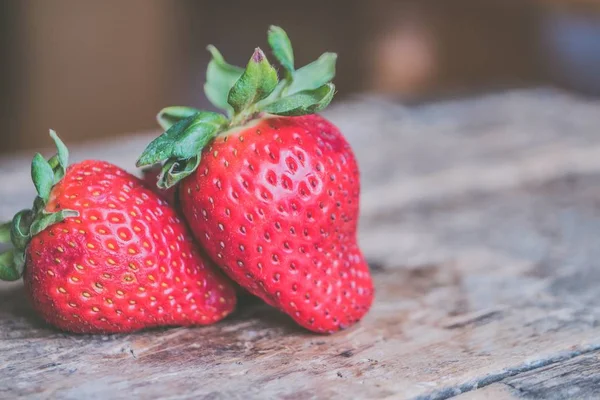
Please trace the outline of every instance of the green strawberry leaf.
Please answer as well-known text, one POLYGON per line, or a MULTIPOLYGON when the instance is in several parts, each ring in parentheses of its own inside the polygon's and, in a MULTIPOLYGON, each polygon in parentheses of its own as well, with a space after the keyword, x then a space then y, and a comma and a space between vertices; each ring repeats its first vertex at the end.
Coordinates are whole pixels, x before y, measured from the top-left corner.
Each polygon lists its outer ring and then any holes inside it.
POLYGON ((263 107, 263 111, 272 114, 284 116, 296 116, 316 113, 325 108, 331 101, 335 92, 335 87, 331 82, 316 89, 302 91, 279 99, 263 107))
POLYGON ((30 228, 30 236, 32 237, 36 235, 44 230, 48 227, 52 225, 63 221, 69 217, 75 217, 79 216, 79 212, 72 210, 64 209, 57 212, 50 213, 42 212, 31 225, 30 228))
POLYGON ((0 254, 0 280, 9 281, 13 281, 17 280, 22 276, 23 272, 24 265, 24 261, 19 263, 21 257, 15 257, 16 253, 14 249, 11 249, 7 251, 0 254))
POLYGON ((157 186, 162 189, 168 189, 175 185, 181 180, 193 173, 197 168, 201 159, 201 155, 200 154, 185 160, 170 159, 165 164, 161 170, 161 172, 158 177, 157 186))
POLYGON ((286 78, 290 81, 294 73, 294 55, 292 46, 289 38, 286 32, 281 27, 275 26, 271 26, 268 32, 268 42, 272 50, 273 54, 286 71, 286 78))
POLYGON ((0 227, 0 243, 4 243, 2 244, 9 243, 11 240, 11 222, 6 222, 8 223, 1 224, 0 227))
POLYGON ((243 75, 244 69, 227 63, 219 51, 214 46, 210 45, 206 48, 212 54, 212 59, 208 64, 206 76, 206 82, 204 86, 204 91, 206 96, 212 104, 216 107, 227 111, 228 115, 231 115, 233 111, 232 107, 228 104, 228 95, 235 82, 243 75))
POLYGON ((204 146, 210 142, 222 128, 228 124, 227 118, 220 114, 206 111, 201 111, 193 115, 177 122, 173 125, 164 133, 151 142, 144 151, 136 163, 137 167, 152 165, 168 159, 185 160, 198 155, 204 146))
POLYGON ((18 212, 13 218, 11 225, 11 240, 15 248, 20 251, 24 251, 24 250, 28 243, 31 236, 30 233, 30 227, 35 217, 33 210, 25 209, 18 212))
POLYGON ((316 89, 331 81, 335 77, 336 69, 337 54, 333 53, 324 53, 315 61, 295 71, 292 82, 285 92, 289 95, 302 91, 316 89))
POLYGON ((162 134, 153 140, 146 148, 135 165, 139 167, 153 165, 169 158, 173 152, 173 148, 175 145, 177 139, 182 136, 195 117, 191 116, 176 122, 171 126, 162 134))
POLYGON ((281 79, 275 88, 268 97, 267 97, 256 104, 256 109, 261 110, 265 105, 269 104, 282 97, 282 94, 288 85, 289 81, 285 79, 281 79))
POLYGON ((52 167, 44 158, 41 154, 37 153, 32 160, 31 171, 31 176, 38 195, 42 199, 47 202, 54 183, 54 172, 52 167))
POLYGON ((236 116, 238 115, 269 95, 274 90, 278 83, 278 78, 275 69, 273 68, 260 48, 257 48, 253 54, 242 76, 237 80, 228 95, 228 102, 233 108, 236 116))
POLYGON ((55 160, 51 159, 49 163, 53 169, 54 173, 54 185, 63 178, 65 174, 68 163, 69 154, 68 149, 62 141, 58 136, 55 131, 51 129, 48 133, 54 142, 57 149, 57 154, 55 160), (53 163, 57 163, 57 166, 52 165, 53 163))
POLYGON ((162 109, 157 115, 156 119, 159 124, 163 130, 167 130, 173 125, 177 122, 181 120, 193 116, 201 111, 193 107, 181 106, 170 106, 162 109))
POLYGON ((228 122, 226 118, 221 114, 206 112, 202 112, 192 119, 190 123, 185 130, 178 137, 173 147, 173 152, 169 158, 187 159, 198 155, 202 150, 228 122))

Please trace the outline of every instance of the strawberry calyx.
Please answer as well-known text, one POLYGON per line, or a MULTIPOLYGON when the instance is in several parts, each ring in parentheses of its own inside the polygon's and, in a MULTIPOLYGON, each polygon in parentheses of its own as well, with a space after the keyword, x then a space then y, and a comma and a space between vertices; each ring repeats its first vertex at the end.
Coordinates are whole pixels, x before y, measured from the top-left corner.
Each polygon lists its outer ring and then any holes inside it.
POLYGON ((25 262, 25 252, 31 238, 52 225, 60 222, 69 217, 75 217, 79 215, 78 211, 63 209, 57 212, 47 212, 46 208, 52 189, 65 175, 68 164, 68 149, 53 130, 49 131, 57 149, 57 154, 48 160, 38 153, 33 158, 31 168, 31 175, 37 194, 31 209, 23 209, 16 214, 11 221, 0 225, 0 243, 10 243, 14 247, 0 254, 0 280, 13 281, 19 279, 23 274, 25 262))
POLYGON ((335 86, 331 81, 335 75, 336 54, 327 52, 320 56, 316 61, 297 69, 294 65, 294 55, 292 45, 286 32, 281 27, 271 26, 268 33, 268 42, 275 57, 284 70, 281 80, 261 48, 256 48, 245 68, 238 67, 227 63, 219 51, 212 45, 206 47, 213 57, 207 66, 206 81, 204 88, 205 95, 214 106, 223 110, 224 114, 199 110, 191 107, 177 106, 165 108, 158 113, 157 120, 164 132, 148 145, 135 164, 139 167, 162 164, 157 186, 163 189, 169 188, 195 171, 199 164, 202 150, 206 146, 218 135, 223 134, 234 128, 242 126, 252 120, 270 115, 287 116, 297 116, 317 113, 329 105, 335 93, 335 86))

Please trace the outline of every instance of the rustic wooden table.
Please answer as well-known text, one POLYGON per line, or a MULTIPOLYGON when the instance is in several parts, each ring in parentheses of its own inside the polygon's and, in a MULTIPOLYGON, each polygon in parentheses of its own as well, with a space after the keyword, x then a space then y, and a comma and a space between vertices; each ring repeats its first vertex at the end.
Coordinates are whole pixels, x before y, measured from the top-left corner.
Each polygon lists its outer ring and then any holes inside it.
MULTIPOLYGON (((179 328, 128 335, 73 336, 50 329, 33 314, 18 283, 0 285, 0 398, 20 397, 74 399, 166 398, 245 399, 409 398, 414 399, 515 399, 600 398, 600 195, 600 104, 552 90, 512 92, 406 108, 380 99, 361 99, 334 107, 326 114, 343 130, 355 148, 362 170, 363 188, 360 240, 374 272, 378 297, 370 314, 357 326, 332 336, 317 336, 299 329, 285 316, 258 302, 241 306, 234 316, 214 326, 190 329, 179 328)), ((29 180, 29 154, 0 158, 0 217, 4 219, 31 201, 34 192, 29 180)), ((75 160, 99 157, 130 168, 150 135, 133 135, 108 143, 71 148, 75 160)))

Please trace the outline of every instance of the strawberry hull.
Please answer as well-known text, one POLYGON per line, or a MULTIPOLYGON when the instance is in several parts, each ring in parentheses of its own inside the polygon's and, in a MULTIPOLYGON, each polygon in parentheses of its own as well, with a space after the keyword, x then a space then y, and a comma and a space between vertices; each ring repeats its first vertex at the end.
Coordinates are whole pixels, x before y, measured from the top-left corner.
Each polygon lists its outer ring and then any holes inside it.
POLYGON ((320 116, 309 115, 298 117, 273 117, 261 119, 245 127, 218 136, 203 152, 200 164, 195 172, 180 183, 181 208, 195 236, 212 259, 233 279, 253 294, 290 315, 301 326, 316 332, 332 332, 349 327, 361 319, 370 308, 374 292, 370 272, 356 241, 360 186, 359 172, 352 150, 337 128, 320 116))

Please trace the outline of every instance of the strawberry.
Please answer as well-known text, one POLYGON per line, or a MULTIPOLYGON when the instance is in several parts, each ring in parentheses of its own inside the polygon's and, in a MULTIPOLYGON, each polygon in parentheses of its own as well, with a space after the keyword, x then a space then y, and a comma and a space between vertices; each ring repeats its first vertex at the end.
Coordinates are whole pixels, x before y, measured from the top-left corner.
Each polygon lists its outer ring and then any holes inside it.
POLYGON ((107 162, 88 160, 66 168, 68 154, 66 148, 55 134, 51 132, 59 153, 48 162, 37 153, 32 164, 32 177, 38 193, 32 209, 19 212, 10 223, 1 226, 0 239, 11 238, 14 248, 0 256, 0 279, 15 280, 23 276, 25 287, 34 307, 47 322, 63 330, 78 333, 98 333, 129 332, 157 326, 198 325, 215 323, 233 311, 235 304, 235 294, 227 279, 209 262, 200 256, 184 222, 179 219, 175 210, 143 184, 138 178, 107 162))
POLYGON ((209 47, 213 57, 207 71, 206 96, 217 106, 225 109, 229 117, 188 107, 170 107, 160 111, 157 119, 166 132, 150 143, 138 161, 138 167, 163 162, 158 187, 167 188, 179 183, 180 207, 194 235, 212 259, 234 280, 253 294, 288 314, 300 325, 315 332, 333 332, 349 327, 361 319, 370 308, 374 293, 369 269, 357 244, 356 233, 359 208, 360 175, 352 149, 336 127, 316 113, 329 104, 334 93, 335 54, 326 53, 316 61, 300 69, 294 69, 293 52, 288 37, 280 27, 270 27, 269 42, 275 55, 284 69, 285 76, 281 81, 261 50, 256 49, 245 70, 229 65, 214 47, 209 47))

